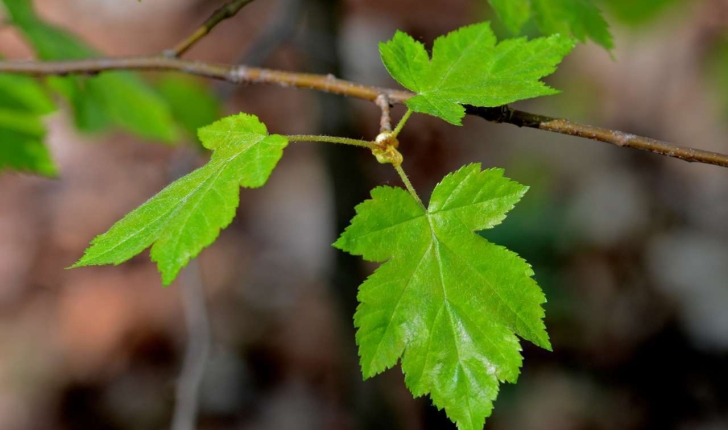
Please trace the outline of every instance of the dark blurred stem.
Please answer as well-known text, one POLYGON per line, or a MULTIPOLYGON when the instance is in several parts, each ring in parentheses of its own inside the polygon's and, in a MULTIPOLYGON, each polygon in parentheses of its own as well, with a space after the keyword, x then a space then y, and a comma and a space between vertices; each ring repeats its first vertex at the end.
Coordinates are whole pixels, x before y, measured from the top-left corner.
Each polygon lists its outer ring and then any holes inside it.
MULTIPOLYGON (((334 270, 330 284, 340 304, 341 325, 345 331, 349 347, 344 350, 344 360, 350 364, 346 376, 345 397, 352 414, 356 421, 355 428, 362 430, 391 430, 399 427, 388 404, 381 383, 368 381, 364 382, 358 366, 352 319, 357 305, 357 287, 365 278, 358 259, 344 252, 336 252, 334 270)), ((360 152, 338 145, 326 145, 322 147, 333 190, 336 234, 344 230, 354 214, 354 207, 366 198, 368 189, 364 173, 360 165, 360 152)), ((330 82, 338 82, 334 77, 341 73, 339 58, 339 30, 342 2, 338 0, 309 0, 307 11, 308 37, 316 37, 316 43, 305 44, 311 49, 308 56, 311 69, 320 73, 334 73, 326 78, 330 82)), ((348 100, 321 93, 318 98, 321 116, 317 132, 333 135, 352 135, 359 134, 352 130, 351 121, 352 114, 348 100)), ((379 93, 370 99, 376 100, 379 93)))
POLYGON ((189 265, 183 272, 181 283, 183 302, 188 338, 182 369, 178 382, 176 392, 176 401, 171 430, 192 430, 197 428, 196 423, 197 422, 199 389, 204 373, 209 353, 211 337, 203 285, 197 260, 192 260, 189 265))
MULTIPOLYGON (((262 34, 256 37, 252 43, 236 61, 239 64, 244 64, 252 66, 259 66, 264 65, 272 54, 282 45, 288 42, 294 35, 297 29, 297 25, 301 17, 304 4, 308 0, 280 0, 276 11, 274 15, 266 26, 262 34)), ((238 87, 222 82, 216 89, 217 94, 222 101, 228 101, 238 87)))
MULTIPOLYGON (((363 180, 365 176, 358 162, 358 152, 336 145, 327 145, 322 148, 333 187, 335 208, 336 232, 343 231, 354 213, 353 207, 366 197, 366 185, 363 180)), ((332 78, 340 74, 338 35, 340 4, 338 0, 309 0, 307 10, 308 37, 317 36, 316 44, 306 44, 312 52, 308 53, 309 65, 312 70, 321 73, 328 72, 332 78), (324 57, 329 61, 321 61, 324 57)), ((326 94, 320 94, 318 100, 322 114, 316 131, 326 135, 352 135, 350 106, 347 100, 326 94)), ((345 253, 337 252, 333 285, 336 292, 345 304, 344 308, 348 316, 352 316, 356 306, 356 286, 361 277, 358 260, 345 253)))
POLYGON ((295 34, 304 4, 307 0, 280 0, 277 10, 273 18, 261 35, 257 37, 253 45, 235 62, 239 64, 256 65, 263 65, 276 49, 291 39, 295 34))
MULTIPOLYGON (((192 430, 197 428, 197 421, 199 397, 199 388, 202 381, 209 353, 211 340, 210 327, 199 260, 195 259, 182 271, 179 284, 182 292, 182 302, 187 332, 187 342, 181 371, 176 388, 176 401, 174 409, 171 430, 192 430)), ((170 182, 180 178, 194 169, 197 161, 197 153, 183 147, 178 153, 179 157, 173 157, 169 171, 170 182)))

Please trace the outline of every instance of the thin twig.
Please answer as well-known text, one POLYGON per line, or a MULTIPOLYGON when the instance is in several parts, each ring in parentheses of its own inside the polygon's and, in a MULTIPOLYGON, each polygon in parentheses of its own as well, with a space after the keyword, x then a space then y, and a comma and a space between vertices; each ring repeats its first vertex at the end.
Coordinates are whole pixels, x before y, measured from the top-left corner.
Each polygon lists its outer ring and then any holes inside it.
POLYGON ((193 33, 172 49, 165 51, 164 55, 170 57, 180 57, 204 37, 221 22, 234 16, 244 7, 255 0, 232 0, 218 9, 193 33))
POLYGON ((481 108, 469 106, 466 110, 468 114, 477 116, 492 122, 507 123, 522 127, 534 128, 603 142, 650 152, 690 162, 696 162, 728 167, 728 155, 692 148, 675 146, 666 142, 609 129, 572 122, 568 120, 530 113, 513 109, 507 106, 492 108, 481 108))
POLYGON ((117 70, 134 71, 175 71, 224 81, 236 84, 273 84, 285 87, 307 88, 325 92, 373 101, 381 94, 385 94, 394 103, 400 103, 413 96, 412 92, 367 86, 336 78, 332 75, 322 75, 288 72, 270 69, 192 61, 160 56, 147 56, 145 57, 132 57, 89 59, 62 61, 0 61, 0 73, 12 73, 38 76, 80 74, 96 74, 100 72, 117 70))
POLYGON ((271 55, 283 44, 287 42, 295 35, 297 28, 297 24, 302 16, 301 12, 306 0, 284 0, 279 2, 277 9, 271 21, 267 23, 263 33, 257 36, 251 47, 237 59, 236 64, 245 64, 255 66, 262 66, 271 55))
MULTIPOLYGON (((402 103, 413 96, 412 92, 363 85, 325 75, 298 73, 268 69, 190 61, 159 56, 145 57, 106 58, 50 62, 36 61, 0 61, 0 72, 44 76, 48 75, 93 74, 109 70, 176 71, 239 84, 272 84, 287 87, 307 88, 367 100, 374 102, 381 94, 386 95, 391 103, 402 103)), ((651 152, 682 160, 728 167, 728 155, 690 148, 674 146, 666 142, 607 129, 580 124, 565 120, 515 110, 507 106, 492 108, 467 107, 467 113, 494 122, 510 123, 522 127, 536 128, 562 134, 584 137, 590 139, 651 152)))
MULTIPOLYGON (((247 47, 243 53, 238 57, 234 64, 243 64, 253 66, 263 66, 272 54, 283 44, 289 42, 296 32, 299 19, 302 17, 302 11, 304 4, 307 0, 281 0, 277 6, 277 10, 271 20, 267 23, 263 32, 254 39, 251 46, 247 47)), ((218 97, 221 101, 226 102, 234 95, 236 87, 222 83, 216 87, 215 91, 218 97)))

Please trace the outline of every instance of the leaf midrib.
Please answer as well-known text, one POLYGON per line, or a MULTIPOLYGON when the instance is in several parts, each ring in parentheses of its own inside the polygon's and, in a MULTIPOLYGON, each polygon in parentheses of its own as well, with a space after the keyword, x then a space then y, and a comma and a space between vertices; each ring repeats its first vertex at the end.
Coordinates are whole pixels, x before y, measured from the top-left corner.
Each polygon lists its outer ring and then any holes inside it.
MULTIPOLYGON (((437 241, 440 243, 450 252, 461 260, 482 282, 488 286, 490 290, 494 292, 499 299, 516 317, 523 325, 523 327, 528 328, 529 333, 531 330, 528 323, 516 309, 514 309, 510 302, 504 299, 503 298, 499 290, 492 285, 489 280, 483 277, 482 275, 467 259, 463 258, 443 241, 437 241)), ((535 335, 535 333, 530 333, 534 339, 538 339, 540 342, 540 337, 535 335)), ((509 327, 512 331, 516 332, 516 327, 509 327)), ((459 220, 463 226, 467 226, 460 220, 459 220)), ((480 291, 475 288, 475 292, 480 291)), ((519 335, 523 336, 522 334, 518 333, 519 335)), ((481 238, 480 240, 486 240, 481 238)), ((501 322, 502 325, 506 325, 501 322)))
MULTIPOLYGON (((116 243, 116 245, 93 258, 93 260, 98 260, 117 249, 124 244, 143 233, 161 218, 166 217, 171 219, 178 213, 190 197, 199 191, 212 177, 212 175, 204 179, 198 186, 181 198, 177 205, 162 213, 151 221, 146 227, 127 236, 122 240, 116 243)), ((250 145, 242 151, 238 152, 228 159, 220 163, 224 165, 217 170, 218 176, 236 159, 247 152, 267 137, 265 136, 255 143, 250 145)), ((162 223, 154 229, 155 235, 158 231, 162 230, 169 224, 170 220, 166 222, 162 223)), ((160 238, 157 236, 151 242, 152 245, 160 238)), ((208 165, 201 167, 202 170, 208 165)))
POLYGON ((441 87, 444 81, 449 77, 452 72, 456 67, 473 47, 480 43, 481 38, 484 33, 490 31, 489 27, 482 26, 484 27, 480 31, 476 37, 470 40, 471 43, 462 51, 460 56, 458 57, 456 61, 450 63, 450 65, 443 74, 440 79, 436 87, 429 89, 432 90, 436 90, 441 87))

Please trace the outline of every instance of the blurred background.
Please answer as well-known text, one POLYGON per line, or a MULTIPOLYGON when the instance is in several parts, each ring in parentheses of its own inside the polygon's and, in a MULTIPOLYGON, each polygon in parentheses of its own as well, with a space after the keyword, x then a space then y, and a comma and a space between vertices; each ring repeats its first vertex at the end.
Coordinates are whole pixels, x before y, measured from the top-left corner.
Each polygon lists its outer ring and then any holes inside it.
MULTIPOLYGON (((199 388, 199 429, 303 430, 310 429, 455 429, 427 398, 411 399, 398 367, 365 382, 359 373, 352 320, 358 285, 375 267, 330 247, 374 185, 401 185, 393 169, 377 164, 366 151, 307 143, 292 144, 264 189, 243 191, 236 221, 166 290, 146 253, 121 266, 64 270, 81 256, 89 241, 183 173, 207 160, 190 134, 169 146, 119 133, 92 135, 77 132, 67 109, 47 117, 49 146, 61 173, 57 180, 12 173, 0 174, 0 430, 71 429, 161 429, 182 426, 184 411, 175 410, 179 387, 195 383, 194 365, 182 376, 187 345, 211 345, 199 388)), ((602 429, 728 429, 728 171, 590 141, 467 118, 462 128, 416 114, 400 136, 405 168, 424 197, 445 174, 471 161, 506 168, 506 175, 532 188, 503 224, 483 236, 516 251, 533 264, 538 282, 547 293, 546 321, 554 346, 553 354, 524 343, 525 363, 518 385, 505 385, 485 428, 531 430, 602 429)), ((621 130, 709 150, 728 153, 728 0, 603 0, 602 5, 614 32, 616 49, 611 54, 593 43, 579 45, 549 82, 564 93, 515 105, 522 109, 621 130)), ((465 24, 493 19, 498 34, 508 36, 484 0, 257 0, 194 47, 186 58, 330 74, 372 85, 396 87, 379 60, 377 44, 401 28, 425 42, 465 24)), ((46 20, 72 31, 107 55, 153 54, 175 45, 224 2, 209 0, 35 0, 36 9, 46 20)), ((273 133, 334 134, 371 139, 378 133, 379 108, 370 103, 288 88, 228 85, 200 80, 187 83, 203 91, 201 98, 177 94, 194 122, 242 111, 258 115, 273 133)), ((12 59, 31 59, 32 51, 13 27, 0 23, 0 54, 12 59)), ((172 76, 147 75, 161 92, 172 76)), ((205 347, 194 347, 186 365, 204 358, 205 347)))

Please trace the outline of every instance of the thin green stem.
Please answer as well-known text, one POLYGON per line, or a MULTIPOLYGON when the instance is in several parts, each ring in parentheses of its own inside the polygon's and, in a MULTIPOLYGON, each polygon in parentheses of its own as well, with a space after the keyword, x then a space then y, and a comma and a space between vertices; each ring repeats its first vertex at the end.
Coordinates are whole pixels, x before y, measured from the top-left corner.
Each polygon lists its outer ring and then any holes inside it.
POLYGON ((406 112, 404 115, 400 120, 392 133, 395 138, 396 138, 403 128, 407 121, 410 117, 412 115, 413 111, 409 109, 408 108, 406 112))
POLYGON ((426 209, 422 201, 416 192, 410 181, 408 177, 400 165, 395 165, 394 167, 401 179, 405 185, 408 191, 423 209, 426 209))
POLYGON ((341 144, 372 149, 378 148, 375 143, 368 141, 335 136, 313 135, 288 135, 284 136, 290 141, 309 142, 319 142, 341 144))

